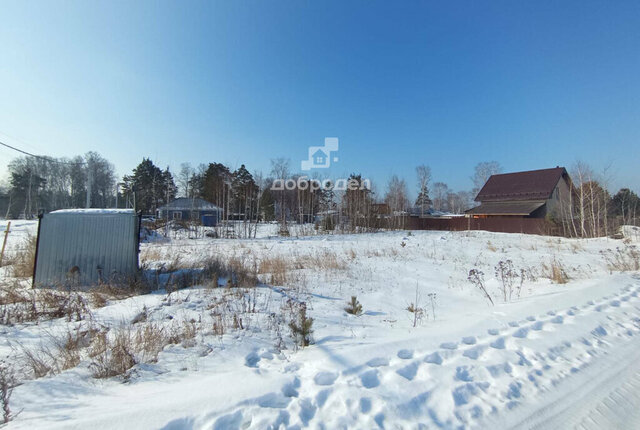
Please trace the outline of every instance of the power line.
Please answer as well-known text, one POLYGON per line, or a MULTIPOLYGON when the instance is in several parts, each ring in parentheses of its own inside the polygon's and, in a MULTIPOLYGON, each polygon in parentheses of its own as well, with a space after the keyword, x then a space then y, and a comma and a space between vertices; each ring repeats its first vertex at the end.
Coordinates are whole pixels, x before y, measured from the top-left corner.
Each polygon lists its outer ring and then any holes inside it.
POLYGON ((88 164, 84 161, 80 162, 76 162, 56 160, 56 159, 49 157, 33 154, 0 141, 0 145, 8 148, 23 154, 46 161, 51 162, 62 164, 73 165, 83 165, 88 164))

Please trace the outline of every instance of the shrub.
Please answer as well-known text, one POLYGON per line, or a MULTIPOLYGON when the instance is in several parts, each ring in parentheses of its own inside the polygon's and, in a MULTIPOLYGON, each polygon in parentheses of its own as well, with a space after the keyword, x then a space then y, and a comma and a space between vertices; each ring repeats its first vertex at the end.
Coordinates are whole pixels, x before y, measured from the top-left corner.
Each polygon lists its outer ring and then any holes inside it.
POLYGON ((489 301, 491 305, 495 305, 490 295, 486 289, 484 283, 484 273, 477 269, 471 269, 468 274, 468 279, 474 286, 480 290, 485 298, 489 301))
POLYGON ((0 362, 0 406, 2 409, 2 419, 0 424, 6 424, 12 420, 15 416, 10 409, 10 401, 14 387, 16 383, 14 374, 12 369, 8 367, 4 362, 0 362))
POLYGON ((563 284, 567 283, 570 279, 565 269, 563 264, 558 260, 555 257, 548 265, 544 263, 542 265, 543 272, 543 276, 549 279, 553 282, 557 284, 563 284))
POLYGON ((93 360, 90 365, 94 378, 107 378, 115 376, 122 376, 126 378, 129 370, 137 363, 133 350, 133 345, 131 333, 127 330, 120 330, 115 335, 113 341, 109 341, 107 337, 104 338, 105 344, 105 348, 100 352, 95 355, 93 360))
POLYGON ((507 259, 499 262, 495 267, 495 271, 496 277, 501 283, 501 291, 505 302, 510 301, 512 297, 513 290, 515 279, 520 275, 514 270, 513 264, 511 260, 507 259))
POLYGON ((356 296, 351 296, 351 300, 344 309, 347 313, 358 316, 362 314, 362 306, 358 301, 356 296))
POLYGON ((413 314, 413 327, 416 327, 419 322, 423 319, 425 312, 423 308, 419 307, 414 303, 412 303, 407 306, 406 310, 411 313, 413 314))

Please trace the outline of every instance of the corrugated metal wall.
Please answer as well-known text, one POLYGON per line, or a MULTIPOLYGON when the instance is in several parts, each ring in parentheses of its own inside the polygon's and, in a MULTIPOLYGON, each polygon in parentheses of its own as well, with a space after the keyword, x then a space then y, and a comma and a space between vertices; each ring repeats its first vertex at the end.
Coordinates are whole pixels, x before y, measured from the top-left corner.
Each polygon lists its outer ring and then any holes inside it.
POLYGON ((96 213, 68 212, 44 214, 40 222, 36 267, 34 282, 34 286, 89 286, 104 282, 117 282, 136 274, 138 267, 138 246, 139 228, 138 217, 132 212, 96 213))

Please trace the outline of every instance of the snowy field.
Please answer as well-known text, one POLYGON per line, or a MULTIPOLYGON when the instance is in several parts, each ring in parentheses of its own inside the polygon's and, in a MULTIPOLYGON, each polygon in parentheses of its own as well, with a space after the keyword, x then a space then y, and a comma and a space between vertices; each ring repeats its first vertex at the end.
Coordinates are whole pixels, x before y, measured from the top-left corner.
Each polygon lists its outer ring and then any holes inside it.
MULTIPOLYGON (((25 429, 167 429, 364 428, 640 428, 640 284, 636 230, 627 240, 599 239, 576 240, 527 235, 474 232, 398 232, 282 238, 268 237, 274 226, 266 226, 257 240, 173 239, 142 244, 141 259, 148 274, 158 269, 165 274, 156 278, 162 288, 172 270, 185 273, 211 258, 234 262, 255 271, 261 283, 256 288, 228 287, 224 278, 171 292, 161 289, 151 293, 94 304, 79 318, 50 318, 0 325, 0 357, 13 365, 21 380, 11 398, 11 409, 18 414, 8 428, 25 429), (135 353, 135 365, 123 375, 95 378, 97 357, 91 354, 94 326, 107 333, 151 327, 181 332, 156 354, 135 353), (55 351, 56 339, 80 333, 88 339, 71 366, 56 364, 41 351, 55 351), (299 304, 305 302, 308 316, 313 318, 311 346, 298 348, 287 326, 299 304), (52 369, 37 377, 24 356, 27 351, 38 351, 52 369), (362 315, 352 315, 343 310, 353 295, 362 304, 362 315), (493 306, 478 284, 468 280, 472 268, 492 300, 493 306)), ((34 222, 14 221, 8 250, 21 248, 28 231, 35 232, 34 222)), ((17 288, 8 266, 1 268, 0 280, 17 288)))

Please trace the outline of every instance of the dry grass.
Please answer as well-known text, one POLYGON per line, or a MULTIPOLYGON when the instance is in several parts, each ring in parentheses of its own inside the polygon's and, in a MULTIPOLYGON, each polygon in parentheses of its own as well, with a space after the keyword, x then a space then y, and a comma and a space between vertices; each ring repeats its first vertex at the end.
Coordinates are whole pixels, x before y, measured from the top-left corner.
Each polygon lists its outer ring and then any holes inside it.
POLYGON ((100 340, 101 344, 93 357, 90 367, 95 378, 107 378, 117 376, 122 376, 126 378, 130 369, 138 363, 133 352, 133 338, 130 330, 123 329, 116 332, 114 336, 111 340, 106 335, 100 340))
POLYGON ((74 329, 68 328, 67 332, 59 336, 56 336, 50 333, 46 333, 39 345, 35 347, 28 348, 19 343, 19 352, 18 361, 23 365, 27 377, 32 378, 38 378, 46 376, 50 374, 56 374, 68 369, 74 368, 81 362, 83 355, 83 351, 92 344, 94 338, 102 332, 92 324, 80 326, 74 329))
POLYGON ((636 271, 640 270, 640 250, 634 245, 626 245, 623 247, 618 247, 614 250, 601 251, 601 253, 604 258, 610 272, 618 271, 622 272, 627 271, 636 271))
POLYGON ((286 285, 289 273, 292 268, 290 266, 290 262, 283 258, 284 257, 270 257, 263 259, 260 263, 258 273, 270 276, 264 281, 272 285, 286 285))
POLYGON ((29 234, 23 241, 18 251, 17 251, 10 257, 5 257, 4 265, 10 265, 10 275, 17 278, 27 278, 33 276, 37 238, 34 236, 29 234))
POLYGON ((84 293, 71 291, 61 291, 45 289, 26 289, 14 283, 0 289, 0 324, 10 325, 27 322, 60 318, 65 318, 69 321, 81 321, 90 315, 90 307, 84 293))
POLYGON ((142 250, 140 254, 140 259, 143 264, 147 264, 155 261, 159 261, 163 259, 164 255, 159 248, 155 247, 147 247, 142 250))
MULTIPOLYGON (((341 270, 346 269, 348 265, 346 258, 340 257, 334 252, 330 250, 324 250, 304 255, 280 256, 276 256, 263 258, 260 262, 257 273, 263 275, 263 281, 272 285, 284 286, 300 281, 300 276, 295 275, 295 271, 304 270, 314 270, 324 272, 334 270, 341 270)), ((355 259, 355 251, 351 250, 351 259, 355 259)))
POLYGON ((542 277, 546 277, 556 284, 566 284, 570 279, 564 266, 560 261, 555 258, 548 264, 542 262, 542 277))

